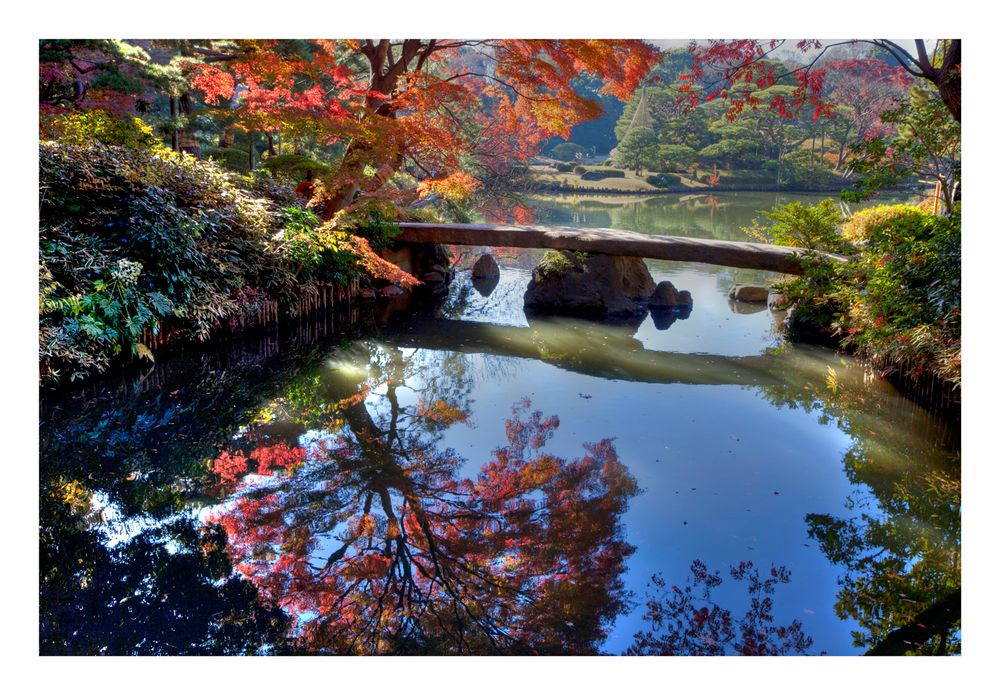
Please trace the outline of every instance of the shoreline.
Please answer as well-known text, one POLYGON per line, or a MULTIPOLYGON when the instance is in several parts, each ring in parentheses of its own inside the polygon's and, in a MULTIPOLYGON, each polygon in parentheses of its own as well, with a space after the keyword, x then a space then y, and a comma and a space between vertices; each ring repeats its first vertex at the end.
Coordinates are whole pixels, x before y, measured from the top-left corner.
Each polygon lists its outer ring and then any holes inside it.
MULTIPOLYGON (((824 189, 791 189, 776 187, 758 187, 754 188, 741 186, 727 187, 680 187, 641 189, 602 188, 590 187, 570 187, 544 184, 530 189, 523 189, 516 191, 525 195, 544 194, 590 195, 599 196, 632 197, 652 197, 666 195, 710 196, 719 193, 777 193, 811 195, 838 195, 843 187, 824 189)), ((903 188, 883 191, 892 195, 900 195, 910 193, 903 188)))

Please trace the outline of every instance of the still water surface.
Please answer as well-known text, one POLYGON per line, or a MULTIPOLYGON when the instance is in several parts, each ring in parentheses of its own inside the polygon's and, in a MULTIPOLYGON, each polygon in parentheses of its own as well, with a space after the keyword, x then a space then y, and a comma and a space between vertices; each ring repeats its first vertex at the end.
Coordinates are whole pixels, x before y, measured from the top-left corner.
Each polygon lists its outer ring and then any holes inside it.
MULTIPOLYGON (((960 628, 939 614, 959 597, 960 481, 956 432, 832 350, 783 344, 770 310, 727 300, 730 284, 769 280, 765 273, 668 262, 648 262, 655 280, 668 279, 695 297, 691 313, 647 316, 629 326, 526 318, 520 304, 537 253, 497 250, 503 268, 496 288, 476 288, 463 270, 441 303, 394 315, 381 308, 347 331, 329 321, 293 326, 211 350, 161 359, 155 369, 45 399, 41 415, 41 652, 46 653, 492 653, 858 654, 892 641, 892 630, 919 623, 935 634, 922 649, 953 653, 960 649, 960 628)), ((665 196, 646 201, 538 200, 531 204, 539 222, 625 228, 652 233, 740 239, 739 226, 775 203, 773 195, 736 194, 684 200, 665 196)))

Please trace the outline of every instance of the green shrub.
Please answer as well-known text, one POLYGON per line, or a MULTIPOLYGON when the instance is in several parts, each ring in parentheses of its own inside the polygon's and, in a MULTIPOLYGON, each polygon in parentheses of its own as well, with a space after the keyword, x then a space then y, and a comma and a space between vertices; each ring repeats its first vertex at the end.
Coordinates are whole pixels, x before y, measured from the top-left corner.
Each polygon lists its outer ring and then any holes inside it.
POLYGON ((40 360, 47 379, 76 379, 104 369, 115 356, 151 356, 140 340, 144 329, 153 329, 167 319, 176 334, 204 339, 227 318, 245 311, 249 296, 291 297, 300 290, 294 260, 282 254, 272 240, 283 220, 271 202, 248 191, 261 183, 256 180, 227 173, 211 162, 199 161, 187 155, 131 147, 43 142, 40 147, 40 228, 39 232, 40 360))
POLYGON ((623 170, 610 168, 603 168, 599 169, 592 169, 587 171, 579 177, 583 180, 591 181, 602 180, 606 178, 625 178, 625 173, 623 170))
POLYGON ((646 181, 657 188, 666 188, 674 186, 679 186, 681 183, 681 178, 679 175, 670 173, 658 173, 646 177, 646 181))
POLYGON ((795 306, 790 327, 793 339, 836 339, 840 345, 887 366, 902 369, 905 365, 917 374, 928 370, 946 381, 961 384, 961 300, 960 296, 961 254, 960 209, 950 217, 937 216, 910 206, 886 206, 860 211, 844 224, 844 232, 838 229, 839 212, 832 200, 811 206, 794 203, 771 210, 767 216, 776 222, 769 230, 758 226, 747 231, 758 238, 809 249, 804 258, 804 275, 779 284, 795 306), (848 262, 835 262, 812 251, 817 250, 847 252, 848 262))
POLYGON ((298 207, 289 207, 280 211, 285 222, 280 237, 281 241, 280 250, 291 262, 294 275, 300 280, 337 284, 344 284, 356 278, 359 274, 357 256, 349 243, 349 232, 322 225, 322 221, 312 212, 298 207))
POLYGON ((577 166, 573 168, 574 173, 581 174, 585 173, 587 170, 587 168, 583 166, 577 166))
POLYGON ((567 163, 560 163, 555 166, 557 171, 562 172, 570 172, 574 170, 574 165, 567 163))
POLYGON ((207 159, 211 159, 223 165, 227 168, 236 171, 245 173, 249 173, 249 151, 235 147, 210 147, 201 151, 201 155, 207 159))
POLYGON ((570 162, 574 160, 578 154, 581 155, 588 151, 584 147, 575 143, 567 142, 563 142, 554 146, 549 150, 549 154, 552 158, 566 162, 570 162))
POLYGON ((741 229, 747 235, 760 241, 801 248, 839 253, 849 252, 850 246, 841 234, 840 227, 845 218, 834 200, 825 199, 814 205, 798 202, 775 207, 763 213, 766 218, 771 221, 771 225, 761 224, 756 218, 750 226, 741 229))

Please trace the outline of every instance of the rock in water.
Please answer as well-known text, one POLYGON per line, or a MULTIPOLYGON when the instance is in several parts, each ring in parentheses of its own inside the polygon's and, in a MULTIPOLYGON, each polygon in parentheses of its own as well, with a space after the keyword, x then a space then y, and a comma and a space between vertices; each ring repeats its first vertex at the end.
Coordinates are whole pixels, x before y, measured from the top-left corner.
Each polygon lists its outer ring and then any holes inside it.
POLYGON ((536 313, 584 315, 599 317, 645 314, 645 307, 640 301, 645 300, 654 292, 655 284, 644 262, 639 258, 597 254, 587 255, 566 251, 548 251, 534 270, 524 298, 525 309, 536 313))
POLYGON ((488 278, 499 277, 500 272, 498 264, 491 254, 484 254, 477 259, 472 269, 472 278, 488 278))
POLYGON ((648 302, 650 307, 672 307, 691 306, 693 302, 690 292, 686 290, 682 291, 678 291, 674 285, 669 281, 661 281, 656 287, 648 302))
POLYGON ((769 290, 765 287, 746 285, 735 285, 730 289, 729 298, 737 301, 766 303, 768 298, 769 290))
POLYGON ((790 303, 789 298, 785 293, 774 293, 769 296, 768 303, 769 308, 776 311, 787 309, 790 303))

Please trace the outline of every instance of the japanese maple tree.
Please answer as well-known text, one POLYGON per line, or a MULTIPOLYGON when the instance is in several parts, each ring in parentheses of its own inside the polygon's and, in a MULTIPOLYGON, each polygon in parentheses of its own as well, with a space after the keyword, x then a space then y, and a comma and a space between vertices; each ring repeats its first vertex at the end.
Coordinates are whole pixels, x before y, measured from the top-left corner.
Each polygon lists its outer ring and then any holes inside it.
POLYGON ((827 50, 837 46, 856 44, 870 44, 885 52, 907 75, 928 81, 936 88, 955 121, 961 121, 961 39, 941 39, 929 52, 925 39, 914 39, 915 55, 896 42, 884 39, 862 39, 824 43, 818 40, 801 40, 796 45, 806 59, 803 65, 786 69, 775 64, 772 59, 776 51, 788 43, 783 40, 738 39, 734 40, 713 40, 706 43, 692 45, 693 66, 690 72, 681 75, 686 99, 694 106, 703 99, 721 98, 729 102, 729 117, 736 118, 744 109, 771 108, 790 117, 805 108, 811 109, 814 118, 832 115, 833 102, 824 96, 824 84, 827 68, 821 62, 827 50), (764 102, 754 93, 787 78, 795 79, 797 87, 791 98, 780 95, 764 102))
POLYGON ((351 205, 357 196, 406 196, 385 186, 404 166, 421 181, 418 195, 466 196, 479 184, 473 173, 528 159, 550 135, 567 135, 574 124, 601 115, 598 102, 579 96, 570 81, 586 73, 602 79, 604 92, 626 100, 660 58, 660 51, 645 42, 629 40, 366 40, 336 41, 237 41, 225 52, 207 46, 198 52, 202 60, 190 64, 191 85, 211 104, 227 107, 242 128, 311 136, 328 143, 342 141, 346 147, 338 167, 321 177, 315 191, 328 216, 351 205))

